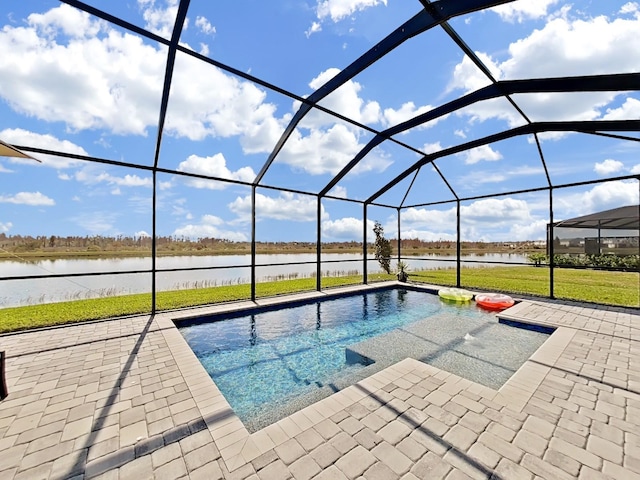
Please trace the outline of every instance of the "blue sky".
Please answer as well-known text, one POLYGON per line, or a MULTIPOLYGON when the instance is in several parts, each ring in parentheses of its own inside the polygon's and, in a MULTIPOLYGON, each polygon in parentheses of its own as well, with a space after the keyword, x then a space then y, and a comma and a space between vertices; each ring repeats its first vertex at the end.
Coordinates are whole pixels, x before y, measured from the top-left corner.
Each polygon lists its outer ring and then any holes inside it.
MULTIPOLYGON (((148 166, 153 164, 167 47, 52 0, 8 1, 0 5, 0 139, 6 142, 148 166)), ((422 8, 418 0, 320 0, 268 2, 191 0, 181 45, 299 96, 308 96, 422 8)), ((626 1, 523 0, 453 19, 451 25, 498 79, 640 72, 640 4, 626 1)), ((158 167, 252 183, 299 105, 295 99, 178 52, 158 167)), ((0 157, 0 232, 12 235, 147 235, 151 233, 152 177, 151 172, 36 154, 43 162, 0 157)), ((440 28, 434 28, 404 43, 321 101, 322 106, 380 131, 491 83, 440 28)), ((245 185, 158 173, 157 235, 251 239, 251 188, 245 185)), ((314 193, 320 191, 374 135, 318 110, 305 115, 261 183, 314 193)), ((533 138, 517 137, 437 160, 436 166, 461 198, 547 186, 546 179, 533 138)), ((540 134, 542 148, 553 185, 640 174, 640 144, 580 134, 540 134)), ((543 239, 549 216, 548 191, 462 202, 462 239, 494 241, 543 239)), ((505 99, 481 102, 396 136, 397 140, 427 154, 524 124, 524 120, 505 99)), ((512 97, 532 121, 557 120, 640 119, 640 92, 562 94, 520 94, 512 97)), ((257 189, 257 241, 313 241, 316 237, 316 196, 257 189)), ((387 141, 373 150, 331 192, 331 196, 363 200, 421 158, 417 153, 387 141)), ((604 183, 555 191, 553 216, 558 220, 638 202, 638 180, 618 179, 604 183)), ((177 9, 177 0, 89 0, 89 4, 165 38, 170 38, 177 9)), ((402 215, 402 236, 427 240, 456 239, 455 203, 409 208, 402 215)), ((322 203, 322 237, 324 241, 362 240, 362 205, 326 198, 322 203)), ((455 198, 437 172, 430 166, 422 168, 404 204, 419 205, 455 198)), ((396 210, 371 206, 366 219, 381 221, 388 236, 396 236, 396 210)), ((412 176, 379 198, 378 202, 395 205, 403 199, 412 176)))

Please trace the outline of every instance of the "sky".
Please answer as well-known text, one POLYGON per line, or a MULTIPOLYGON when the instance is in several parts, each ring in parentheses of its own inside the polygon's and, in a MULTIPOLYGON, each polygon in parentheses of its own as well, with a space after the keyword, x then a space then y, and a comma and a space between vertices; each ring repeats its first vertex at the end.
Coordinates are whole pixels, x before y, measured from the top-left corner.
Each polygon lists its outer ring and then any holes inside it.
MULTIPOLYGON (((0 232, 9 235, 148 236, 152 231, 152 176, 168 47, 55 0, 10 1, 0 4, 0 139, 7 143, 106 159, 146 168, 128 168, 34 153, 41 162, 0 156, 0 232)), ((251 186, 303 99, 310 95, 422 9, 418 0, 288 0, 276 2, 192 0, 180 39, 182 47, 233 69, 211 65, 183 52, 177 53, 158 163, 157 184, 157 235, 194 238, 213 237, 239 241, 251 240, 251 186), (237 183, 175 175, 174 171, 232 180, 237 183)), ((373 138, 374 134, 490 84, 490 80, 460 50, 442 28, 436 27, 408 40, 324 98, 320 106, 360 123, 356 126, 315 108, 302 118, 256 189, 257 241, 315 241, 318 204, 316 195, 373 138), (287 188, 284 192, 261 186, 287 188)), ((456 18, 448 22, 498 80, 614 73, 640 72, 640 3, 632 1, 522 0, 456 18)), ((463 199, 548 186, 534 137, 520 136, 441 158, 402 181, 375 200, 383 205, 414 205, 402 210, 401 237, 434 240, 456 240, 456 206, 453 192, 463 199)), ((480 102, 397 135, 372 150, 321 201, 322 241, 363 241, 363 204, 339 199, 365 200, 425 155, 525 124, 523 117, 504 98, 480 102)), ((553 186, 596 180, 607 182, 554 190, 554 221, 638 202, 638 180, 620 177, 640 174, 640 143, 575 133, 545 133, 538 136, 553 186)), ((512 241, 544 239, 550 211, 548 190, 461 201, 461 239, 476 241, 512 241)), ((640 119, 640 91, 561 94, 517 94, 512 99, 532 121, 640 119)), ((178 0, 86 0, 88 4, 166 39, 171 39, 178 0)), ((379 220, 389 238, 397 235, 397 210, 374 205, 367 208, 368 239, 373 238, 372 223, 379 220)))

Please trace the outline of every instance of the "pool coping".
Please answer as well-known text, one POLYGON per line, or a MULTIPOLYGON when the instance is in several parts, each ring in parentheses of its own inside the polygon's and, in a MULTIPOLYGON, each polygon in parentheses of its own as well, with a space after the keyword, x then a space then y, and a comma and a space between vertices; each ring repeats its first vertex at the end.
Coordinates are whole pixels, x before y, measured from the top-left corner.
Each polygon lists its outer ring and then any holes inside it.
MULTIPOLYGON (((412 371, 418 369, 446 382, 438 389, 450 393, 464 389, 500 404, 507 405, 515 411, 521 411, 533 395, 562 353, 572 340, 577 330, 541 321, 539 325, 550 326, 556 329, 549 337, 510 378, 498 391, 411 358, 407 358, 262 429, 252 434, 248 431, 206 371, 177 328, 174 322, 195 317, 194 310, 158 314, 155 319, 215 443, 227 468, 231 472, 240 468, 306 430, 320 423, 379 389, 412 371)), ((304 301, 407 285, 396 281, 379 284, 352 286, 320 292, 309 292, 259 300, 209 306, 198 310, 196 316, 201 316, 240 311, 251 308, 290 304, 304 301)), ((499 318, 537 325, 519 314, 523 301, 500 313, 499 318)), ((412 284, 410 288, 435 294, 438 287, 412 284)))

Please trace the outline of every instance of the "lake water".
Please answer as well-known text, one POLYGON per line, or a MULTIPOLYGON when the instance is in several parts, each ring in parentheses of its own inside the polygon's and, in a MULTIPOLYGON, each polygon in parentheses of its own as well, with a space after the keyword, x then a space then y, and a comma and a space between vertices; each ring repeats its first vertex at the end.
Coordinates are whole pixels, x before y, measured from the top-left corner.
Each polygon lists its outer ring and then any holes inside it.
MULTIPOLYGON (((135 273, 133 274, 77 276, 61 278, 0 281, 0 307, 5 307, 54 302, 123 294, 151 292, 151 273, 135 273)), ((156 269, 173 269, 212 267, 215 269, 169 272, 156 272, 157 291, 247 283, 251 280, 250 255, 228 255, 224 256, 190 256, 158 257, 156 264, 156 269)), ((8 260, 0 262, 0 278, 24 276, 90 274, 105 272, 142 271, 151 269, 151 257, 135 257, 131 258, 86 259, 65 259, 30 261, 8 260)), ((298 277, 310 277, 316 273, 316 254, 297 254, 256 255, 256 275, 258 281, 265 281, 298 277), (270 265, 287 263, 300 263, 295 265, 270 265)), ((362 274, 362 255, 353 253, 343 254, 322 254, 322 266, 323 276, 362 274)), ((412 270, 420 270, 455 267, 455 256, 435 255, 423 255, 407 262, 412 270)), ((462 262, 477 262, 474 266, 496 266, 490 262, 527 263, 526 255, 489 253, 482 255, 464 255, 462 262)), ((368 273, 381 272, 377 260, 368 257, 368 273)))

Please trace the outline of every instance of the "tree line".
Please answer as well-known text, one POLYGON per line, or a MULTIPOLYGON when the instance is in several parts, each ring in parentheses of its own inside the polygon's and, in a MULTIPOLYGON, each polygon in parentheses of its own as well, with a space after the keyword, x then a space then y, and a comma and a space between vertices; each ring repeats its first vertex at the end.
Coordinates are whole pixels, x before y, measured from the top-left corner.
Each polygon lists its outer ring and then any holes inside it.
MULTIPOLYGON (((85 236, 49 236, 9 235, 0 232, 0 247, 4 252, 19 253, 48 253, 52 254, 68 252, 114 252, 152 252, 152 238, 148 236, 103 236, 99 235, 85 236)), ((194 239, 178 236, 157 236, 156 241, 156 249, 160 252, 178 254, 182 252, 251 252, 251 242, 241 242, 220 238, 205 237, 194 239)), ((400 245, 403 255, 428 251, 456 252, 456 242, 447 240, 427 241, 414 238, 412 239, 403 239, 400 245)), ((300 241, 278 242, 256 241, 256 249, 261 252, 294 252, 315 251, 317 243, 300 241)), ((497 242, 462 242, 462 248, 466 250, 483 251, 527 250, 535 249, 530 242, 519 242, 508 244, 497 242)), ((353 241, 322 242, 322 251, 361 251, 363 242, 353 241)), ((368 240, 369 246, 373 250, 376 240, 373 236, 368 240)), ((397 249, 397 239, 392 238, 387 241, 397 249)))

